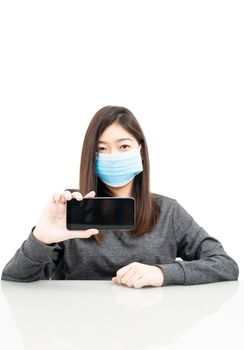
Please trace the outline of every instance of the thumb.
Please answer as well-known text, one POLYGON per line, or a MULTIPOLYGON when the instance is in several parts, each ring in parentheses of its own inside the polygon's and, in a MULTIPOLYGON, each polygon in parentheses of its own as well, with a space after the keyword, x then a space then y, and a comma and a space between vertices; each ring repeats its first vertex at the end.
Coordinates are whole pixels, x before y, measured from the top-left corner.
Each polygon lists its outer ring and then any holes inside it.
POLYGON ((70 239, 75 238, 87 238, 91 237, 91 236, 99 233, 100 232, 96 229, 89 229, 87 230, 78 230, 70 231, 71 233, 69 236, 70 239))
POLYGON ((95 235, 99 233, 100 232, 96 229, 89 229, 82 232, 84 233, 89 237, 93 235, 95 235))

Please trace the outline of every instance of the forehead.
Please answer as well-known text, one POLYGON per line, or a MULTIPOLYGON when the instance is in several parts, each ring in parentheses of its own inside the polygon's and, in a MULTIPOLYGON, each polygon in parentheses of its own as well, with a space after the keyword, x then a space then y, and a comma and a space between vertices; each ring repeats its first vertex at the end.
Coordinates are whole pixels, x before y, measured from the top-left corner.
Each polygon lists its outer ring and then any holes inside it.
POLYGON ((119 124, 117 123, 113 123, 113 124, 106 128, 99 138, 99 142, 101 142, 102 141, 111 143, 123 138, 128 138, 134 141, 136 141, 135 137, 119 124))

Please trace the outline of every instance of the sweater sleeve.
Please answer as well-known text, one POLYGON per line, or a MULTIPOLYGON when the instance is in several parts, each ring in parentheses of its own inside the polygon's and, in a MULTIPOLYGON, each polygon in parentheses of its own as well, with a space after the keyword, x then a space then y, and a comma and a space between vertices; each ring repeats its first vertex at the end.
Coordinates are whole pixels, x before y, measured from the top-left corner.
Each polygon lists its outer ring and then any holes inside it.
POLYGON ((238 266, 234 260, 227 254, 219 241, 213 237, 209 236, 207 232, 195 222, 192 216, 175 200, 172 218, 177 250, 177 256, 183 260, 175 261, 174 263, 159 265, 163 270, 164 274, 164 285, 182 284, 187 285, 199 284, 223 281, 230 281, 238 279, 239 271, 238 266))
POLYGON ((28 282, 35 281, 43 279, 50 279, 55 275, 57 271, 57 267, 61 259, 63 251, 62 243, 48 245, 41 242, 33 235, 34 225, 27 240, 25 240, 21 246, 16 252, 12 259, 7 263, 2 272, 1 280, 5 280, 19 282, 28 282))

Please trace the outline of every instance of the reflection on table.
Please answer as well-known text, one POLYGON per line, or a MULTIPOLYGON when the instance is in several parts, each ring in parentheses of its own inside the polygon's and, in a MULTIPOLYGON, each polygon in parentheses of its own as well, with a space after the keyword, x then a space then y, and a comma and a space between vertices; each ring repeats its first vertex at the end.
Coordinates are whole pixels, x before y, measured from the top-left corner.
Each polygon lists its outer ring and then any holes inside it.
POLYGON ((194 325, 207 316, 216 314, 225 303, 236 295, 240 288, 244 286, 241 282, 222 282, 211 284, 191 286, 145 287, 141 289, 129 288, 125 286, 114 285, 111 281, 41 281, 30 283, 17 283, 1 281, 1 297, 10 309, 16 327, 13 331, 13 336, 20 331, 23 342, 23 349, 53 349, 115 349, 148 349, 160 349, 173 346, 173 342, 190 330, 194 325))

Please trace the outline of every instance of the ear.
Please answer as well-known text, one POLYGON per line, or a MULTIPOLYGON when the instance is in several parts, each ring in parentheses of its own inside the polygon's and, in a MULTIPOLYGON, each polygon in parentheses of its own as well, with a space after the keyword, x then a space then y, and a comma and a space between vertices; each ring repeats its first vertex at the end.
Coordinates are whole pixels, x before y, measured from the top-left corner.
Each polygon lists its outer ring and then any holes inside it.
POLYGON ((139 147, 142 160, 143 162, 144 160, 144 148, 142 144, 140 144, 139 147))

